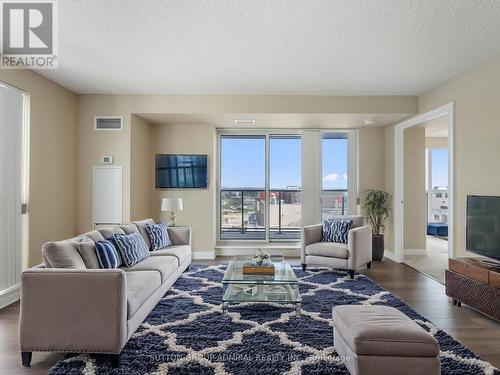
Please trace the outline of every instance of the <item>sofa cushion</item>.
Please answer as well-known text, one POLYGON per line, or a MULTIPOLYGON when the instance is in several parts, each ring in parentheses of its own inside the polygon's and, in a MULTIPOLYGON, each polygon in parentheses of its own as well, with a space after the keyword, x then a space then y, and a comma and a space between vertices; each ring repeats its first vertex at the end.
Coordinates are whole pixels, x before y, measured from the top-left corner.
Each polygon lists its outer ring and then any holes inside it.
POLYGON ((146 224, 151 224, 151 225, 155 224, 154 220, 152 219, 145 219, 147 220, 133 222, 137 227, 140 233, 149 249, 151 248, 151 243, 145 227, 146 224))
POLYGON ((106 239, 98 230, 94 230, 84 234, 83 237, 85 237, 89 238, 95 242, 100 241, 102 241, 106 239))
POLYGON ((348 259, 349 253, 347 244, 342 243, 330 242, 317 242, 319 243, 314 243, 306 246, 305 249, 307 255, 313 255, 325 257, 339 258, 342 259, 348 259))
POLYGON ((146 245, 143 239, 139 233, 133 233, 128 235, 116 234, 113 235, 113 239, 116 247, 120 253, 123 263, 126 267, 130 267, 148 257, 149 255, 149 250, 146 245))
POLYGON ((149 257, 131 267, 124 267, 123 269, 125 272, 146 270, 159 272, 161 276, 161 282, 163 283, 171 276, 176 273, 177 269, 177 259, 173 256, 157 256, 153 257, 149 257))
POLYGON ((400 356, 413 357, 434 357, 439 355, 439 345, 437 340, 416 323, 397 309, 387 306, 357 305, 341 305, 333 308, 333 320, 335 328, 335 335, 339 335, 355 354, 360 355, 400 356))
POLYGON ((118 251, 115 246, 114 242, 110 240, 106 240, 104 241, 99 241, 95 242, 96 248, 96 254, 99 262, 100 268, 107 269, 120 267, 122 263, 122 260, 118 251))
POLYGON ((154 251, 165 248, 172 245, 171 241, 168 234, 166 225, 163 223, 156 224, 146 224, 145 227, 147 233, 150 240, 151 245, 150 250, 154 251))
POLYGON ((86 267, 84 262, 77 249, 78 241, 73 239, 64 241, 48 242, 42 246, 42 253, 45 265, 48 268, 56 268, 79 269, 85 269, 86 267))
POLYGON ((125 233, 126 234, 139 233, 139 231, 136 225, 132 223, 128 224, 119 226, 125 233))
POLYGON ((125 273, 127 288, 127 320, 131 318, 134 313, 146 302, 161 285, 161 277, 159 272, 153 271, 136 271, 125 273))
POLYGON ((189 258, 191 254, 191 247, 187 245, 174 245, 163 249, 153 251, 149 254, 153 257, 167 255, 173 256, 177 258, 177 265, 178 267, 182 264, 186 262, 189 258))
MULTIPOLYGON (((96 252, 96 247, 95 243, 92 239, 88 237, 84 237, 77 245, 77 249, 84 262, 86 268, 91 269, 99 269, 100 267, 99 261, 96 252)), ((96 231, 99 235, 100 233, 96 231)))
POLYGON ((105 227, 99 228, 98 230, 106 240, 110 238, 115 234, 125 234, 125 232, 118 226, 107 226, 105 227))

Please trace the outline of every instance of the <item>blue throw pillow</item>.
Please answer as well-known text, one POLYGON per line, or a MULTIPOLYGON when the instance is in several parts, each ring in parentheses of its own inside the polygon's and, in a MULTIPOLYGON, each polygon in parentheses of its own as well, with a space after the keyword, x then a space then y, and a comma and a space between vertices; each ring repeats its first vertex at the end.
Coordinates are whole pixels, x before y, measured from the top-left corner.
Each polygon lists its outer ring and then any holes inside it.
POLYGON ((353 223, 352 219, 344 219, 336 218, 334 219, 329 219, 324 221, 323 226, 323 241, 328 242, 334 242, 348 244, 348 234, 352 227, 353 223))
POLYGON ((171 241, 168 234, 166 225, 163 223, 156 224, 146 224, 145 228, 151 243, 151 250, 153 251, 165 248, 172 245, 171 241))
POLYGON ((100 268, 107 269, 117 268, 121 266, 122 260, 113 242, 109 240, 105 240, 103 241, 99 241, 95 242, 96 253, 100 267, 100 268))
POLYGON ((333 242, 333 235, 331 226, 332 222, 335 219, 327 219, 323 221, 322 234, 322 241, 325 242, 333 242))
POLYGON ((149 251, 147 246, 142 236, 138 233, 127 234, 129 235, 118 234, 114 234, 113 239, 120 254, 124 265, 127 267, 130 267, 144 259, 149 256, 149 251))

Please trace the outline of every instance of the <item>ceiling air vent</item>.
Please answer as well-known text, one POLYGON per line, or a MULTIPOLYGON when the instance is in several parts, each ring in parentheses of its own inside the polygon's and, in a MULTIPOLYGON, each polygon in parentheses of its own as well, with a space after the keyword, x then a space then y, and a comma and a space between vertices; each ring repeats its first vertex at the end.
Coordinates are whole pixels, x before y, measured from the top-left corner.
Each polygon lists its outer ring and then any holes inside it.
POLYGON ((255 125, 255 119, 235 119, 234 122, 235 125, 240 126, 251 126, 255 125))
POLYGON ((119 131, 123 130, 123 119, 122 117, 112 116, 96 116, 95 118, 94 125, 94 129, 98 131, 119 131))

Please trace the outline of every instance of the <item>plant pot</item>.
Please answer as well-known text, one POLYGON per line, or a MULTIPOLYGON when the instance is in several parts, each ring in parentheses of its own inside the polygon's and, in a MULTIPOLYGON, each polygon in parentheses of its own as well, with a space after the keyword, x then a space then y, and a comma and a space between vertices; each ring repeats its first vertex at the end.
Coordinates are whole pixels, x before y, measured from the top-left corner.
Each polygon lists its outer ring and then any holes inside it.
POLYGON ((384 253, 384 235, 379 235, 375 236, 372 236, 372 260, 375 261, 380 261, 383 259, 384 253))

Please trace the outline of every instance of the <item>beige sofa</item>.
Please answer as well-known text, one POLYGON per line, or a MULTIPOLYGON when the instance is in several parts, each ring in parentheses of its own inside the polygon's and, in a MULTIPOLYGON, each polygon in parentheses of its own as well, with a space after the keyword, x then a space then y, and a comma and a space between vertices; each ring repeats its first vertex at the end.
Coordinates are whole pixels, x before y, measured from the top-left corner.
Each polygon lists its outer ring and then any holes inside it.
POLYGON ((45 251, 55 243, 46 243, 43 248, 45 264, 26 270, 22 275, 20 327, 20 346, 23 365, 29 367, 32 351, 44 351, 82 353, 109 353, 114 366, 119 365, 119 354, 128 340, 176 280, 182 272, 189 268, 191 261, 191 229, 186 227, 168 227, 168 233, 173 246, 150 252, 150 256, 129 268, 107 269, 88 268, 89 261, 79 244, 90 239, 95 241, 110 237, 114 233, 126 233, 139 232, 149 247, 150 242, 145 231, 145 224, 154 222, 149 219, 118 227, 105 227, 65 241, 56 243, 68 257, 70 265, 65 268, 50 268, 50 263, 45 257, 45 251))
POLYGON ((342 216, 343 219, 352 219, 353 223, 352 229, 348 232, 348 243, 322 242, 322 224, 312 225, 303 227, 302 238, 301 261, 303 270, 306 270, 307 265, 321 266, 347 270, 352 278, 354 278, 354 271, 365 265, 370 269, 372 258, 372 233, 371 226, 367 225, 363 225, 364 216, 356 215, 351 216, 342 216))

